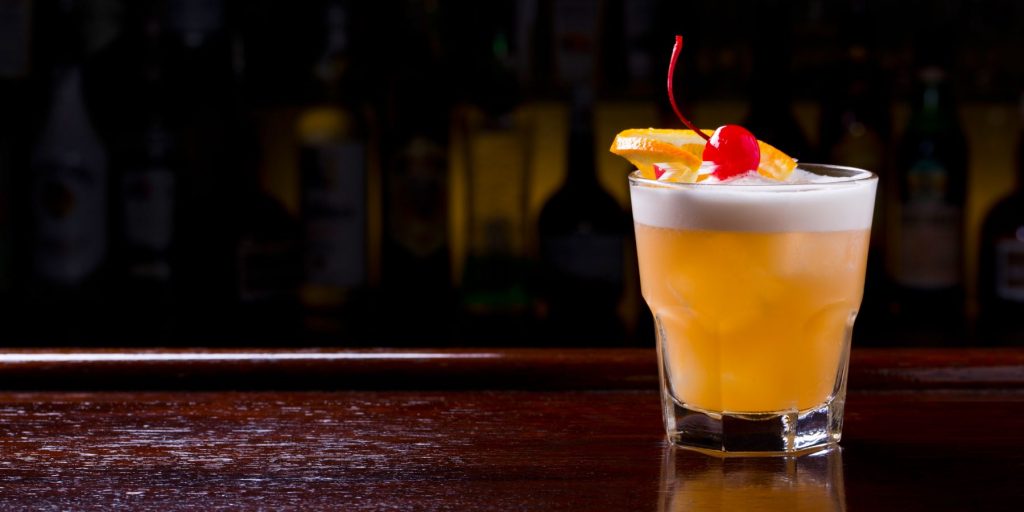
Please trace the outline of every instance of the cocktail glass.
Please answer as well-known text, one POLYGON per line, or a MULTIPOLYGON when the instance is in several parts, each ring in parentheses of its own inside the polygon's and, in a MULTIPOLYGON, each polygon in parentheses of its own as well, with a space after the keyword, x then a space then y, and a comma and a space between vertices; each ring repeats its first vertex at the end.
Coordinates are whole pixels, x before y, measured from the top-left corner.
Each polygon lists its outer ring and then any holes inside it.
POLYGON ((666 183, 643 178, 637 171, 629 177, 642 292, 655 320, 664 423, 671 442, 686 447, 726 454, 803 454, 837 442, 841 438, 849 350, 853 324, 861 303, 877 177, 866 170, 828 165, 801 164, 800 168, 817 176, 812 182, 757 184, 666 183))

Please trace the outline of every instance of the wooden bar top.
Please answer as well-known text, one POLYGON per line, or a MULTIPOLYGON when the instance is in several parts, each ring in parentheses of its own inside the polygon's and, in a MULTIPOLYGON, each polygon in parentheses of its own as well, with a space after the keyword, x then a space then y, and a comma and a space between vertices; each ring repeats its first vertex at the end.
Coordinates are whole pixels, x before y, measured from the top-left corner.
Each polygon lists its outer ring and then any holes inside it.
MULTIPOLYGON (((183 389, 211 388, 256 389, 468 389, 656 389, 658 376, 654 348, 588 349, 491 348, 487 349, 139 349, 0 349, 0 389, 141 389, 160 388, 183 389)), ((854 349, 851 353, 849 386, 855 389, 1024 388, 1024 348, 977 348, 973 349, 854 349)))
POLYGON ((0 392, 0 509, 52 509, 213 510, 218 509, 481 510, 1020 510, 1024 499, 1024 350, 914 350, 854 352, 842 449, 796 458, 719 458, 669 447, 664 441, 656 386, 645 377, 654 355, 642 350, 530 350, 520 351, 263 351, 260 357, 245 351, 6 351, 0 357, 5 392, 0 392), (87 379, 105 374, 143 379, 150 391, 110 380, 91 390, 87 379), (283 379, 290 376, 296 381, 232 390, 223 380, 283 379), (59 384, 33 390, 12 384, 15 375, 44 384, 42 374, 59 384), (463 378, 491 375, 475 384, 439 377, 452 373, 463 378), (398 380, 402 385, 371 386, 386 383, 381 374, 398 380), (591 374, 573 388, 571 380, 591 374))

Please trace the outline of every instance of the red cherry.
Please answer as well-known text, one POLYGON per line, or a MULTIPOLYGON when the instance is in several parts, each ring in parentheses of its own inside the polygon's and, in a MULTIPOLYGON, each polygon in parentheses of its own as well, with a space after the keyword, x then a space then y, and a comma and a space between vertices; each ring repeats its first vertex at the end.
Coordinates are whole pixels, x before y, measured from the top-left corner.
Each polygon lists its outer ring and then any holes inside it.
POLYGON ((760 161, 760 151, 757 140, 751 132, 738 125, 726 125, 717 128, 706 145, 703 154, 703 160, 711 162, 717 166, 712 174, 719 179, 723 179, 757 169, 760 161))

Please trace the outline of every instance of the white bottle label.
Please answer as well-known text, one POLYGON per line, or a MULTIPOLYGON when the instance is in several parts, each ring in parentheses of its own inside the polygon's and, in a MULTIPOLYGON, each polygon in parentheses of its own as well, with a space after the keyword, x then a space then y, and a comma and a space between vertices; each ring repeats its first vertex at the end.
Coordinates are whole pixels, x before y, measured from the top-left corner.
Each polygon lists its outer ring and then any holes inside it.
POLYGON ((69 285, 76 284, 97 268, 105 255, 106 247, 106 199, 105 180, 99 179, 104 174, 98 169, 56 164, 36 166, 36 178, 34 186, 34 217, 36 221, 36 234, 35 269, 39 275, 54 282, 69 285))
POLYGON ((1024 302, 1024 242, 1014 239, 1000 240, 996 245, 995 250, 996 261, 995 265, 996 293, 1000 298, 1011 301, 1024 302))
POLYGON ((129 173, 124 176, 122 194, 124 201, 123 207, 125 238, 133 246, 155 251, 163 251, 169 248, 172 241, 174 225, 174 203, 175 185, 173 172, 165 168, 154 168, 148 170, 129 173))
POLYGON ((363 146, 356 141, 305 148, 303 167, 303 212, 305 235, 305 270, 307 283, 343 287, 356 286, 365 283, 366 231, 365 185, 366 162, 363 146))

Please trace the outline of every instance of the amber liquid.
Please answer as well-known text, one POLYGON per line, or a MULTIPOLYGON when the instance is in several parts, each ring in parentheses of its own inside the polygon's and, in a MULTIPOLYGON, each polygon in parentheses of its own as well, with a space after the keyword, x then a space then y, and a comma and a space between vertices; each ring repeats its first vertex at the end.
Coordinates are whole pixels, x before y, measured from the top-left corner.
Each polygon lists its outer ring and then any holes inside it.
POLYGON ((869 230, 821 232, 758 232, 679 230, 635 225, 642 290, 659 330, 659 353, 672 398, 690 407, 712 412, 753 413, 802 410, 821 405, 838 392, 839 372, 845 370, 850 331, 862 299, 869 230))

